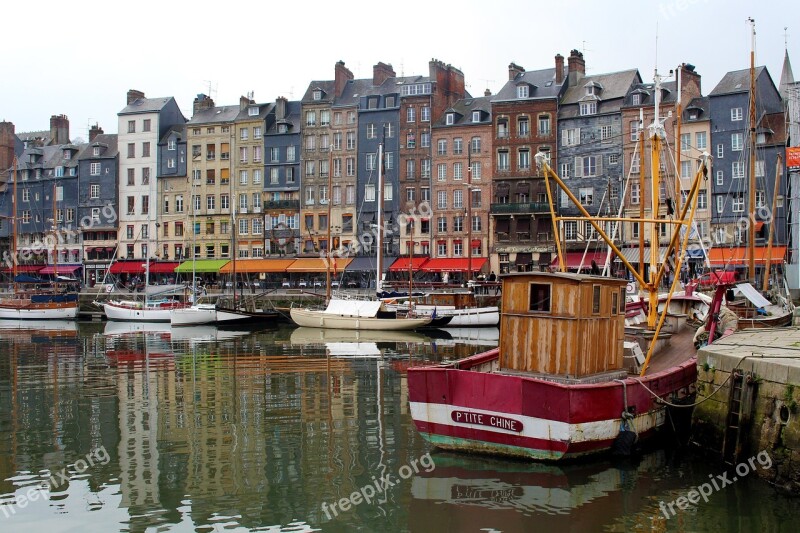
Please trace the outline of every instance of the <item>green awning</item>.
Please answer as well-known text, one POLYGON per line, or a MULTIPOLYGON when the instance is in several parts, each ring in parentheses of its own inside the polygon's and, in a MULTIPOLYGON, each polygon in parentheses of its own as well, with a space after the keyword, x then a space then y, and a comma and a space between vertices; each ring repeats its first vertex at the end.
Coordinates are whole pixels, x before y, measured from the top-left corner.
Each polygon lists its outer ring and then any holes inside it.
POLYGON ((218 273, 221 268, 226 265, 229 261, 228 259, 198 259, 196 260, 187 260, 177 267, 174 271, 176 273, 190 274, 194 271, 198 273, 218 273))

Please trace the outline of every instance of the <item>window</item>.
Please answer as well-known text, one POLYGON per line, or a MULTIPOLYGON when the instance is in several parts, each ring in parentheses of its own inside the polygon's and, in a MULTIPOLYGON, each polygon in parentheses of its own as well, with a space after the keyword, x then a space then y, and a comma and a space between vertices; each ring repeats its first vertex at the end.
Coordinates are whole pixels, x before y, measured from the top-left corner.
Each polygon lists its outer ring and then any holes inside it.
POLYGON ((415 148, 416 144, 415 136, 414 132, 409 131, 407 134, 406 145, 407 148, 411 149, 415 148))
POLYGON ((472 114, 472 121, 473 123, 477 123, 481 121, 481 112, 479 111, 473 111, 472 114))
POLYGON ((420 111, 421 119, 422 122, 430 122, 431 118, 431 108, 427 106, 422 106, 420 111))
POLYGON ((717 213, 723 213, 724 209, 724 201, 726 199, 722 196, 717 196, 716 199, 716 207, 717 213))
POLYGON ((175 200, 175 205, 176 213, 183 213, 184 209, 183 202, 183 196, 181 195, 176 195, 175 200))
POLYGON ((439 139, 437 142, 437 155, 446 155, 447 153, 447 140, 445 139, 439 139))
POLYGON ((640 202, 640 187, 639 183, 631 183, 630 201, 632 205, 638 205, 640 202))
POLYGON ((743 120, 743 110, 740 106, 736 108, 732 108, 731 111, 731 121, 739 121, 743 120))
POLYGON ((463 208, 463 191, 459 189, 453 191, 453 208, 459 209, 463 208))
POLYGON ((412 187, 407 187, 406 190, 407 194, 406 197, 406 201, 412 202, 415 201, 415 191, 416 189, 412 187))
POLYGON ((471 180, 474 181, 481 180, 482 176, 482 167, 481 162, 472 162, 472 166, 470 170, 471 172, 471 180))
POLYGON ((692 167, 692 162, 690 161, 681 161, 681 177, 684 178, 689 178, 691 177, 692 167))
POLYGON ((314 161, 306 161, 305 168, 305 175, 308 176, 314 176, 315 174, 315 166, 316 162, 314 161))
POLYGON ((220 205, 221 209, 225 210, 230 208, 230 199, 229 194, 221 194, 220 197, 220 205))
POLYGON ((765 161, 763 160, 757 160, 755 163, 755 176, 758 177, 764 177, 765 175, 765 161))
POLYGON ((375 139, 377 136, 377 132, 376 125, 373 123, 369 123, 371 124, 367 124, 366 137, 368 139, 375 139))
MULTIPOLYGON (((141 226, 140 235, 142 239, 148 239, 149 237, 149 225, 147 224, 142 224, 141 226)), ((146 252, 143 251, 143 255, 146 255, 146 252)))
POLYGON ((570 178, 571 174, 571 167, 570 163, 561 163, 560 166, 560 171, 559 173, 561 178, 564 179, 570 178))
POLYGON ((168 169, 172 169, 176 168, 176 162, 175 158, 168 158, 167 161, 167 167, 168 169))
POLYGON ((406 116, 407 114, 406 120, 409 124, 415 122, 415 111, 416 111, 414 107, 408 107, 407 109, 406 116))
POLYGON ((715 183, 717 185, 723 185, 724 183, 724 173, 721 169, 716 172, 715 178, 716 176, 715 183))
POLYGON ((447 218, 445 217, 438 217, 437 222, 437 226, 438 232, 442 233, 447 231, 447 218))
POLYGON ((421 190, 421 201, 426 202, 430 202, 431 197, 430 194, 430 188, 428 187, 422 187, 421 190))
POLYGON ((600 162, 600 156, 584 156, 582 157, 575 157, 574 167, 575 173, 575 177, 592 177, 598 175, 599 171, 598 167, 600 162))
POLYGON ((431 136, 430 132, 426 131, 421 133, 421 144, 420 142, 421 147, 426 148, 430 148, 431 136))
POLYGON ((593 285, 592 314, 600 314, 601 298, 601 285, 593 285))
POLYGON ((135 143, 128 143, 127 148, 127 157, 130 158, 135 158, 135 143))
POLYGON ((240 184, 243 185, 247 185, 248 183, 248 171, 246 170, 240 170, 240 184))
POLYGON ((724 156, 724 145, 721 143, 717 145, 717 158, 723 158, 724 156))
POLYGON ((128 133, 135 133, 136 129, 135 128, 135 121, 133 120, 129 120, 128 123, 128 133))
POLYGON ((446 209, 447 207, 447 192, 441 190, 437 192, 437 207, 440 209, 446 209))
POLYGON ((463 139, 461 138, 454 138, 453 141, 453 154, 456 155, 461 155, 463 152, 463 139))
POLYGON ((453 254, 455 257, 459 257, 463 255, 463 245, 461 240, 454 240, 453 243, 453 254))
POLYGON ((150 143, 148 142, 143 142, 142 145, 142 157, 150 157, 150 143))
POLYGON ((330 110, 321 110, 320 113, 320 125, 323 126, 329 126, 330 124, 330 110))
POLYGON ((481 151, 481 138, 479 137, 473 137, 470 142, 470 150, 472 154, 479 154, 481 151))
POLYGON ((392 184, 388 183, 384 185, 384 200, 389 201, 393 200, 393 189, 392 184))
POLYGON ((699 190, 698 193, 697 205, 697 209, 708 209, 708 199, 706 190, 699 190))
POLYGON ((431 177, 431 159, 423 159, 420 161, 421 165, 421 177, 427 179, 431 177))
POLYGON ((521 170, 526 170, 530 169, 530 151, 527 149, 520 149, 518 153, 518 168, 521 170))
POLYGON ((350 205, 354 204, 355 202, 356 195, 355 194, 355 186, 351 185, 347 185, 349 186, 346 186, 346 203, 350 205))
POLYGON ((597 102, 593 101, 589 102, 584 102, 580 103, 580 116, 592 115, 597 113, 597 102))
POLYGON ((307 127, 312 126, 316 126, 316 112, 314 111, 306 111, 306 117, 305 124, 307 127))
POLYGON ((319 187, 319 203, 322 204, 327 204, 329 199, 328 196, 328 189, 327 185, 324 185, 319 187))
POLYGON ((732 151, 741 151, 743 147, 743 133, 734 133, 731 138, 732 151))
POLYGON ((734 161, 732 164, 732 178, 737 179, 741 179, 745 177, 745 161, 734 161))
POLYGON ((407 163, 406 167, 406 178, 409 179, 415 179, 416 160, 412 159, 408 159, 406 163, 407 163))
POLYGON ((706 132, 696 132, 695 137, 696 148, 699 150, 705 150, 707 147, 707 136, 706 132))
POLYGON ((614 165, 618 164, 620 155, 615 153, 613 154, 609 154, 609 165, 614 165))
POLYGON ((534 312, 550 312, 550 295, 551 287, 549 284, 531 283, 529 290, 529 311, 534 312))
POLYGON ((593 190, 590 186, 586 188, 579 188, 579 198, 582 205, 593 205, 593 190))
POLYGON ((755 200, 756 206, 757 208, 761 208, 765 207, 765 191, 758 190, 757 192, 756 190, 755 200))
POLYGON ((508 150, 499 150, 497 156, 497 170, 501 171, 505 171, 509 170, 509 155, 508 150))
POLYGON ((530 134, 529 122, 528 117, 519 117, 517 121, 518 136, 523 137, 528 137, 530 134))
POLYGON ((135 197, 131 196, 127 196, 127 214, 130 215, 134 215, 135 213, 135 197))
POLYGON ((744 212, 744 193, 738 192, 737 193, 733 193, 732 198, 732 212, 744 212))
POLYGON ((600 137, 601 141, 606 142, 611 141, 612 135, 612 125, 603 125, 600 129, 600 137))
POLYGON ((686 151, 690 149, 691 147, 690 142, 691 134, 689 133, 684 133, 680 135, 680 139, 681 151, 686 151))
MULTIPOLYGON (((286 149, 286 161, 289 162, 294 162, 296 159, 296 147, 294 146, 288 146, 286 149)), ((278 161, 277 157, 274 161, 278 161)))
POLYGON ((539 115, 538 120, 538 128, 540 136, 545 136, 550 135, 551 131, 551 123, 549 115, 539 115))
POLYGON ((528 98, 529 96, 529 91, 530 87, 526 84, 522 84, 522 85, 517 86, 517 98, 528 98))
POLYGON ((574 146, 580 144, 580 128, 572 128, 563 130, 562 135, 562 144, 565 146, 574 146))
POLYGON ((199 195, 193 195, 193 211, 196 212, 200 210, 201 208, 201 196, 199 195))
POLYGON ((366 154, 366 170, 369 171, 373 171, 376 169, 377 155, 376 153, 370 153, 366 154))
POLYGON ((98 199, 100 196, 100 185, 98 184, 91 184, 90 187, 90 198, 93 199, 98 199))
POLYGON ((453 125, 455 122, 455 114, 453 113, 447 113, 446 116, 446 125, 453 125))
POLYGON ((371 202, 375 202, 376 196, 375 185, 373 184, 370 184, 366 185, 364 190, 365 196, 365 201, 371 202))
POLYGON ((141 179, 142 185, 149 185, 150 172, 150 168, 148 167, 144 167, 142 168, 142 172, 141 179))
POLYGON ((453 174, 454 180, 462 180, 463 176, 463 165, 461 162, 457 162, 453 164, 453 174))
POLYGON ((354 150, 355 148, 356 139, 355 132, 351 131, 347 131, 349 132, 346 132, 346 149, 349 150, 354 150))
POLYGON ((143 122, 143 129, 141 129, 145 132, 147 132, 151 131, 151 119, 144 119, 143 122))
POLYGON ((508 127, 508 118, 499 118, 497 124, 497 138, 507 138, 509 134, 508 127))
POLYGON ((207 195, 207 209, 210 210, 214 210, 215 208, 215 204, 216 196, 214 195, 207 195))
POLYGON ((346 161, 346 175, 351 177, 355 175, 355 159, 351 157, 347 157, 345 163, 346 161))
POLYGON ((632 94, 632 102, 631 100, 632 105, 640 105, 641 103, 641 94, 636 93, 638 94, 632 94))

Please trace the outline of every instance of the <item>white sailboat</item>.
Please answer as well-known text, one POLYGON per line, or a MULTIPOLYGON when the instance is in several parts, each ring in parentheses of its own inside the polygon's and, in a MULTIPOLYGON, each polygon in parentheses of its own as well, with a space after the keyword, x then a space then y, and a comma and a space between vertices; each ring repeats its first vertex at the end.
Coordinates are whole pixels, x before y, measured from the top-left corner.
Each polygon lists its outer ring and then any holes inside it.
MULTIPOLYGON (((390 312, 381 300, 350 300, 338 298, 330 298, 326 310, 316 310, 296 308, 291 309, 290 316, 293 322, 300 326, 319 328, 357 330, 411 330, 423 327, 431 323, 432 317, 400 317, 396 311, 390 312), (381 312, 392 316, 381 316, 381 312)), ((378 181, 377 186, 379 201, 377 212, 377 264, 376 287, 380 293, 382 269, 381 263, 382 253, 382 230, 383 173, 383 143, 378 147, 378 181)), ((330 244, 328 244, 327 257, 328 266, 330 263, 330 244)))

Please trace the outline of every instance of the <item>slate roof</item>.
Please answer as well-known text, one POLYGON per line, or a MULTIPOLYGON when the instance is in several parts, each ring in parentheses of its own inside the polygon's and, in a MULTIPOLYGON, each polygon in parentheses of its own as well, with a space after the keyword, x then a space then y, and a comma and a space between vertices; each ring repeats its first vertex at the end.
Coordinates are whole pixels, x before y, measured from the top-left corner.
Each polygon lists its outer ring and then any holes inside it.
POLYGON ((314 81, 310 82, 304 95, 301 100, 303 104, 320 104, 333 102, 335 98, 334 90, 335 90, 335 80, 326 80, 324 81, 314 81), (320 89, 324 92, 321 100, 313 100, 313 93, 315 89, 320 89))
MULTIPOLYGON (((735 71, 731 71, 725 74, 721 80, 709 94, 709 96, 718 96, 727 94, 746 93, 750 91, 750 73, 749 68, 735 71)), ((756 80, 765 71, 765 67, 761 66, 755 68, 755 74, 756 80)))
POLYGON ((350 80, 346 83, 341 96, 335 100, 333 106, 358 106, 360 97, 366 93, 372 85, 372 78, 369 79, 358 79, 350 80))
POLYGON ((694 122, 710 120, 710 101, 708 97, 697 97, 692 99, 683 111, 683 120, 686 122, 694 122), (697 118, 694 119, 690 118, 693 113, 697 113, 697 118))
POLYGON ((159 141, 159 144, 162 145, 167 144, 170 137, 173 133, 177 133, 182 140, 185 140, 187 137, 186 133, 187 129, 186 123, 182 124, 175 124, 169 127, 159 141))
POLYGON ((240 112, 240 108, 239 105, 229 105, 227 106, 217 106, 213 108, 200 110, 188 121, 188 124, 200 124, 221 123, 232 122, 236 119, 240 112))
POLYGON ((288 134, 300 134, 301 116, 301 111, 302 101, 287 101, 286 106, 286 116, 282 119, 277 119, 271 125, 266 132, 266 134, 277 134, 278 126, 280 124, 288 122, 292 127, 288 134))
POLYGON ((492 96, 487 96, 476 98, 465 98, 458 101, 452 106, 446 109, 441 118, 433 124, 433 127, 448 127, 468 125, 484 125, 491 122, 491 110, 492 96), (472 121, 472 111, 482 111, 485 113, 484 118, 481 122, 476 123, 472 121), (456 112, 454 124, 446 125, 446 115, 450 112, 456 112))
POLYGON ((600 84, 602 90, 597 93, 598 108, 596 116, 610 113, 619 112, 631 87, 643 83, 637 69, 630 69, 623 71, 582 77, 576 85, 568 88, 562 97, 559 113, 560 119, 574 118, 579 116, 579 104, 586 96, 586 85, 590 83, 600 84))
POLYGON ((45 145, 49 144, 52 140, 50 130, 43 130, 41 131, 19 132, 15 133, 19 140, 24 142, 27 141, 38 139, 42 140, 42 144, 45 145))
POLYGON ((88 143, 88 147, 92 147, 96 144, 106 145, 107 146, 106 150, 102 152, 100 156, 93 156, 93 150, 89 149, 83 150, 78 159, 114 158, 118 153, 118 134, 101 134, 96 136, 92 142, 88 143))
POLYGON ((155 112, 159 111, 165 107, 170 100, 174 100, 174 97, 161 97, 157 98, 143 98, 137 99, 132 103, 123 108, 118 114, 119 115, 155 112))
POLYGON ((274 107, 275 103, 263 103, 259 104, 255 103, 250 103, 243 109, 241 109, 236 119, 238 121, 243 121, 247 120, 252 121, 254 120, 265 119, 266 117, 274 107), (249 108, 258 106, 259 110, 258 115, 252 117, 249 113, 249 108))
MULTIPOLYGON (((627 108, 649 107, 654 105, 655 101, 655 83, 638 83, 633 85, 626 95, 623 106, 627 108), (640 103, 635 105, 632 102, 634 94, 641 94, 640 103)), ((677 101, 677 82, 675 81, 661 83, 662 93, 660 103, 667 105, 674 105, 677 101)))
POLYGON ((557 98, 562 90, 563 86, 567 79, 567 73, 565 69, 562 85, 555 83, 556 68, 549 68, 535 71, 528 71, 520 73, 512 80, 507 81, 497 94, 492 97, 493 102, 535 99, 548 98, 557 98), (522 83, 526 83, 531 86, 528 98, 521 99, 517 97, 517 86, 522 83))

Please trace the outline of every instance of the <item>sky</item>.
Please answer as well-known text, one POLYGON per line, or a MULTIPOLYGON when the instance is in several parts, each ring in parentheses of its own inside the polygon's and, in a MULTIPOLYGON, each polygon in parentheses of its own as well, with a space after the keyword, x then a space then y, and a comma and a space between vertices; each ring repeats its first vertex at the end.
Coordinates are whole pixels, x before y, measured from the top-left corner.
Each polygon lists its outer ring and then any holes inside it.
POLYGON ((187 119, 192 115, 192 101, 198 93, 210 94, 217 105, 238 105, 239 97, 253 91, 256 102, 273 102, 279 95, 299 101, 312 80, 333 80, 335 63, 342 59, 357 78, 371 78, 375 62, 390 63, 398 75, 428 75, 428 62, 434 58, 459 68, 464 74, 468 91, 479 97, 488 87, 495 95, 508 79, 508 65, 512 61, 528 70, 551 68, 557 53, 567 57, 572 49, 583 50, 588 75, 637 68, 644 81, 651 81, 656 67, 663 76, 682 62, 694 64, 701 75, 703 94, 708 94, 727 71, 749 68, 751 41, 748 16, 756 22, 756 64, 767 66, 776 86, 779 82, 786 44, 800 76, 800 21, 793 1, 693 0, 584 1, 542 2, 533 0, 451 1, 410 0, 389 3, 355 0, 340 2, 309 0, 295 4, 274 1, 176 2, 141 0, 130 2, 40 0, 34 4, 16 1, 4 7, 2 70, 0 81, 0 120, 13 121, 17 132, 48 130, 51 114, 68 115, 72 140, 88 138, 89 125, 97 123, 108 133, 118 133, 117 113, 125 106, 128 89, 142 90, 147 97, 174 96, 187 119))

